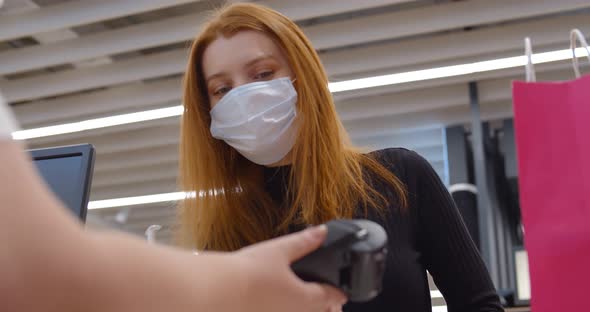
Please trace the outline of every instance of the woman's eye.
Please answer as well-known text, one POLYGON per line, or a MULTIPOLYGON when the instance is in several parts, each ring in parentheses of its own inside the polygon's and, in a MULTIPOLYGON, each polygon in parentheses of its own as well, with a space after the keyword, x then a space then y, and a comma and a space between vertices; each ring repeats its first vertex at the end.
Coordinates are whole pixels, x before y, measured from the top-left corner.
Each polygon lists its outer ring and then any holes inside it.
POLYGON ((266 71, 259 73, 254 76, 254 80, 255 78, 256 80, 268 78, 273 75, 273 72, 271 71, 266 71))
POLYGON ((213 95, 218 96, 223 95, 230 91, 231 89, 231 88, 227 86, 223 86, 223 87, 218 88, 214 91, 213 95))

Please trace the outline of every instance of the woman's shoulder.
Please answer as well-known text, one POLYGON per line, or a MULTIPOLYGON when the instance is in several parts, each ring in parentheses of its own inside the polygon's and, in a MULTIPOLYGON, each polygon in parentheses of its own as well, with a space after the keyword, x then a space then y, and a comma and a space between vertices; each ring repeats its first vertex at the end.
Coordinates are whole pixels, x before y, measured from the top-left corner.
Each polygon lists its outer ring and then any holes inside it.
POLYGON ((428 183, 431 181, 437 181, 439 178, 432 166, 427 160, 416 152, 405 148, 387 148, 385 149, 377 150, 369 153, 368 156, 374 159, 391 172, 405 185, 408 191, 412 192, 417 188, 419 184, 428 183))
POLYGON ((412 171, 417 168, 422 168, 430 165, 424 158, 414 151, 405 148, 397 147, 392 147, 373 151, 367 154, 367 155, 375 160, 385 167, 397 174, 405 175, 408 171, 412 171))
POLYGON ((414 151, 405 148, 399 147, 389 147, 391 148, 386 148, 372 151, 366 154, 373 157, 378 160, 389 159, 394 159, 403 160, 407 159, 412 158, 415 153, 414 151))

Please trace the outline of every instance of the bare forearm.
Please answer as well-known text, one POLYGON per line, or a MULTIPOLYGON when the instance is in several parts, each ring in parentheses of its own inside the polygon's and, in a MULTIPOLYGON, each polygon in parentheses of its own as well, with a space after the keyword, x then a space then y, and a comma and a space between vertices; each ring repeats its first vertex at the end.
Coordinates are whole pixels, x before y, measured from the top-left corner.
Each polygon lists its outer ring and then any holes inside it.
POLYGON ((0 215, 3 225, 0 229, 0 236, 3 240, 0 248, 4 257, 0 257, 0 276, 4 276, 4 295, 9 294, 0 305, 21 310, 68 311, 135 311, 140 309, 146 311, 177 311, 222 310, 229 301, 220 298, 235 266, 228 263, 232 260, 226 255, 209 255, 202 257, 169 248, 149 246, 142 241, 122 234, 94 234, 84 231, 41 183, 16 143, 0 142, 0 197, 2 201, 0 215))
POLYGON ((243 275, 234 259, 225 254, 210 254, 199 256, 173 249, 163 247, 155 248, 133 238, 114 233, 110 235, 96 235, 93 239, 99 249, 109 252, 93 260, 103 272, 92 271, 90 276, 97 277, 94 292, 99 295, 93 298, 98 306, 103 305, 102 311, 128 311, 137 309, 138 301, 142 301, 143 311, 234 311, 240 308, 232 306, 236 299, 243 298, 244 293, 239 290, 245 288, 244 281, 238 277, 243 275), (118 256, 112 258, 108 253, 118 256))

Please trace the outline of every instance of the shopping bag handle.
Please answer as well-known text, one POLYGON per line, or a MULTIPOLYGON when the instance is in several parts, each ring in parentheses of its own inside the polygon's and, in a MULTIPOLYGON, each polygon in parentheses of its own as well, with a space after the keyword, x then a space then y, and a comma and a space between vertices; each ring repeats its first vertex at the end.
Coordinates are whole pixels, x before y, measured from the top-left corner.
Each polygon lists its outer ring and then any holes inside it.
POLYGON ((578 59, 575 52, 576 50, 576 43, 577 43, 576 39, 580 41, 581 46, 586 50, 588 60, 590 61, 590 49, 585 37, 582 32, 578 29, 572 29, 570 33, 570 47, 572 51, 573 56, 572 61, 573 66, 576 79, 577 77, 578 79, 581 75, 579 67, 578 59))
POLYGON ((525 55, 527 59, 527 62, 525 66, 526 72, 526 81, 529 82, 536 82, 536 75, 534 65, 532 61, 532 53, 533 55, 532 48, 531 40, 528 36, 524 39, 525 45, 525 55))

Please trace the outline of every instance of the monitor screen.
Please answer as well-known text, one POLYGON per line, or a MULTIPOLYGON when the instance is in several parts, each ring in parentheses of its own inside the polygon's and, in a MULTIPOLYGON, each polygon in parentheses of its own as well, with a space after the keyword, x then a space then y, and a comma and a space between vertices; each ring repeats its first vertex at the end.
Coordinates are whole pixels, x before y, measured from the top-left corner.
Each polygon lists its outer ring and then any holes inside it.
POLYGON ((38 170, 38 172, 48 186, 53 192, 72 213, 83 221, 85 221, 91 182, 94 159, 94 148, 88 144, 33 150, 30 152, 34 163, 38 170))
POLYGON ((79 185, 83 183, 82 178, 82 154, 78 155, 68 155, 68 157, 60 157, 41 159, 36 159, 34 162, 40 174, 51 189, 64 204, 78 216, 80 215, 79 191, 80 189, 79 185))

